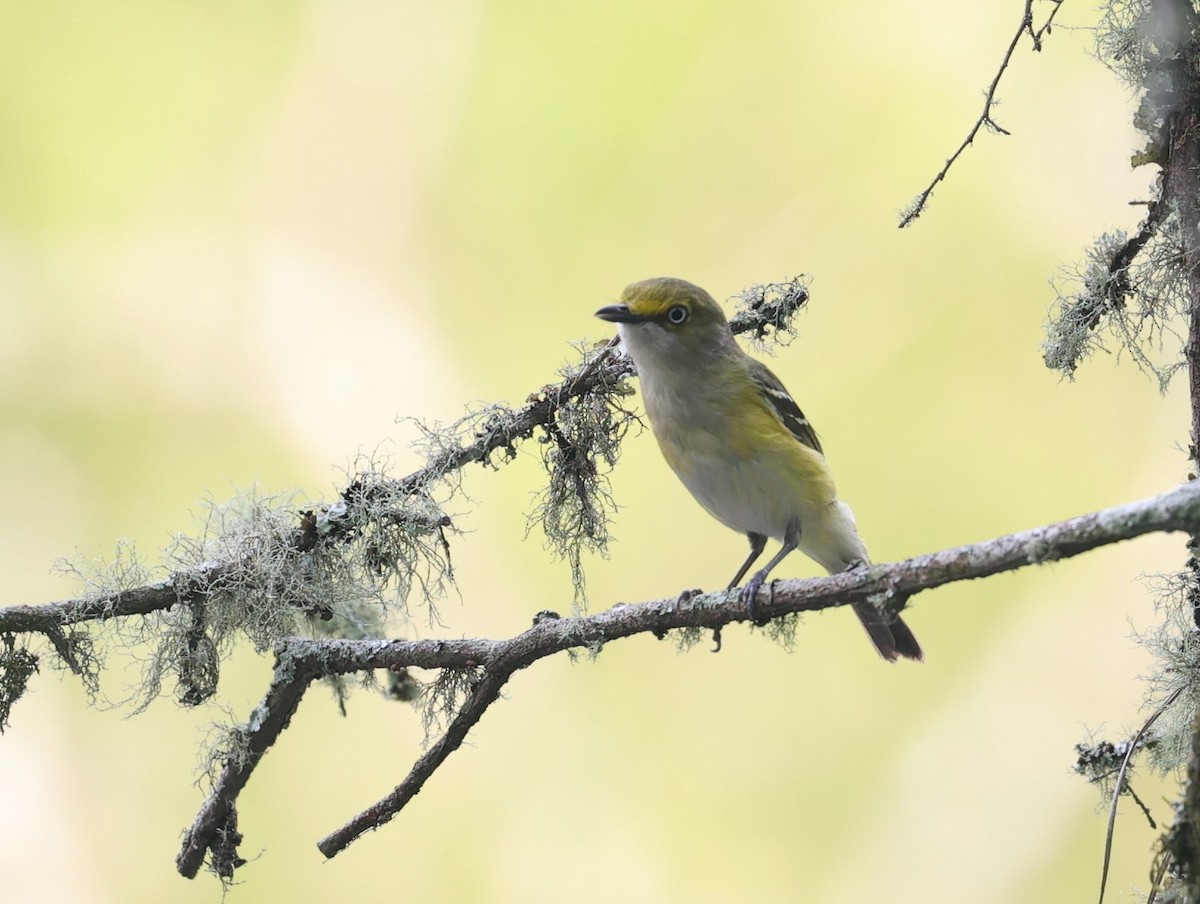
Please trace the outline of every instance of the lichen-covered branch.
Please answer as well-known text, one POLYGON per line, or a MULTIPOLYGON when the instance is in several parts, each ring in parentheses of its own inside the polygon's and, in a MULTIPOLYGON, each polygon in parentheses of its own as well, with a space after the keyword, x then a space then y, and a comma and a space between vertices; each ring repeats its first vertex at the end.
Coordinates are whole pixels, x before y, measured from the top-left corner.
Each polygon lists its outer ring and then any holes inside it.
MULTIPOLYGON (((88 621, 104 621, 115 618, 142 615, 170 607, 179 602, 179 589, 181 576, 97 598, 82 598, 37 605, 15 605, 0 608, 0 634, 38 633, 88 621)), ((217 573, 220 567, 216 562, 210 568, 202 570, 205 577, 217 573)))
MULTIPOLYGON (((531 394, 525 406, 482 421, 472 442, 437 452, 421 469, 395 480, 367 481, 356 475, 341 493, 341 502, 322 507, 323 519, 303 512, 289 541, 299 549, 311 548, 329 534, 338 535, 350 519, 344 505, 376 498, 386 490, 399 495, 412 495, 428 488, 432 483, 474 462, 490 462, 495 453, 512 449, 517 442, 530 438, 537 429, 552 424, 563 404, 613 385, 634 373, 631 362, 612 341, 588 357, 559 383, 549 384, 531 394)), ((213 560, 185 573, 177 573, 164 580, 97 597, 85 597, 44 604, 0 606, 0 635, 39 632, 76 623, 147 614, 174 606, 188 593, 202 593, 238 563, 213 560)), ((789 333, 791 319, 807 303, 808 293, 801 278, 789 282, 748 287, 742 294, 743 309, 730 320, 733 331, 759 340, 774 332, 789 333)))
MULTIPOLYGON (((516 444, 536 436, 547 440, 544 463, 549 479, 533 517, 541 523, 551 547, 570 562, 575 580, 577 611, 584 611, 582 551, 604 552, 612 504, 605 477, 616 461, 622 436, 635 417, 622 402, 633 367, 613 341, 583 352, 580 362, 562 371, 564 379, 534 392, 520 408, 492 405, 445 429, 425 427, 426 465, 398 479, 372 459, 362 461, 334 502, 301 508, 284 499, 261 499, 250 494, 226 506, 211 505, 202 537, 178 537, 166 554, 165 579, 152 581, 129 548, 119 548, 116 562, 99 568, 73 567, 92 591, 80 598, 42 605, 0 607, 0 730, 39 664, 29 635, 45 637, 57 655, 93 687, 96 661, 85 629, 66 634, 63 627, 91 623, 132 626, 124 635, 154 645, 141 692, 143 705, 158 694, 165 675, 175 675, 180 703, 196 706, 216 693, 221 662, 235 640, 245 636, 261 651, 296 633, 355 638, 382 636, 390 614, 408 615, 407 597, 416 588, 436 624, 435 600, 453 577, 447 533, 454 529, 438 498, 456 493, 458 473, 470 463, 495 464, 513 456, 516 444)), ((791 321, 809 300, 805 279, 749 287, 742 294, 730 325, 756 342, 792 334, 791 321)))
MULTIPOLYGON (((251 721, 238 735, 240 742, 216 776, 210 796, 188 833, 178 862, 181 874, 194 877, 205 851, 227 841, 221 830, 258 758, 286 726, 306 685, 320 675, 415 667, 467 674, 462 701, 447 726, 396 789, 321 841, 319 847, 326 856, 335 855, 363 833, 379 827, 400 812, 496 700, 512 675, 545 657, 578 647, 597 651, 606 643, 644 632, 660 637, 671 631, 698 633, 751 619, 750 607, 734 593, 722 591, 617 606, 593 615, 566 618, 542 612, 528 631, 506 640, 287 640, 277 651, 276 679, 251 721)), ((760 591, 754 605, 756 617, 774 619, 866 600, 890 612, 902 607, 914 594, 957 581, 968 580, 1073 556, 1102 546, 1154 532, 1200 530, 1200 480, 1155 497, 1037 528, 890 564, 878 564, 823 578, 780 581, 760 591)), ((230 863, 228 848, 222 848, 221 869, 230 863)))
POLYGON ((1164 265, 1173 263, 1174 210, 1160 195, 1147 202, 1147 215, 1132 236, 1120 230, 1103 234, 1088 251, 1085 265, 1065 282, 1078 288, 1068 292, 1061 291, 1048 320, 1047 333, 1042 349, 1045 366, 1072 378, 1081 363, 1100 347, 1105 326, 1114 334, 1142 369, 1155 375, 1163 388, 1179 367, 1177 363, 1156 364, 1150 355, 1166 330, 1165 321, 1179 309, 1178 281, 1165 276, 1164 265))

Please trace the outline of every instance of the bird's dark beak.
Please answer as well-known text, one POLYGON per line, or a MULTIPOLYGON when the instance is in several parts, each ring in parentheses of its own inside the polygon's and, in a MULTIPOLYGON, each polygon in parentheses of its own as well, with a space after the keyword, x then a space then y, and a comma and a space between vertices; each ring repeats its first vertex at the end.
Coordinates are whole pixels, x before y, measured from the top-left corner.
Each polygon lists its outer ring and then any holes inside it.
POLYGON ((621 323, 638 323, 643 322, 648 318, 633 313, 627 304, 614 304, 602 308, 595 312, 595 316, 610 322, 621 323))

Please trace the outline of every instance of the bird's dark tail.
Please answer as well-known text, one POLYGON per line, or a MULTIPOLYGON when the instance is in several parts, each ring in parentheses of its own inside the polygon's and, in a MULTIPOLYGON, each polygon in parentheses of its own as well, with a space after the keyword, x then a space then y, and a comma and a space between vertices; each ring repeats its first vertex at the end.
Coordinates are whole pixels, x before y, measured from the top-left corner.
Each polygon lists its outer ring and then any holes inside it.
POLYGON ((907 625, 898 617, 888 625, 877 610, 868 603, 855 603, 853 607, 879 654, 887 661, 895 662, 899 657, 918 661, 923 661, 923 653, 917 640, 907 625))

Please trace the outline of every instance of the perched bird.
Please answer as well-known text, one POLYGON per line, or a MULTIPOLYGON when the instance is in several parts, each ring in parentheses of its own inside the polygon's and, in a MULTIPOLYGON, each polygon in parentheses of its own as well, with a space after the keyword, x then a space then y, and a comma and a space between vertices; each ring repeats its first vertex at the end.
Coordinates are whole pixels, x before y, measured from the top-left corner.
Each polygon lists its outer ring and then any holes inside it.
MULTIPOLYGON (((676 278, 656 278, 634 283, 623 291, 620 303, 601 308, 595 316, 617 324, 621 339, 638 372, 647 416, 665 459, 696 500, 721 523, 748 536, 751 552, 728 586, 734 589, 764 551, 768 536, 783 543, 778 553, 748 581, 740 596, 749 606, 769 574, 792 550, 799 549, 833 574, 870 561, 849 507, 837 499, 834 483, 816 433, 786 388, 767 367, 741 350, 718 303, 702 288, 676 278)), ((908 626, 898 618, 890 623, 872 606, 864 601, 853 606, 880 655, 890 662, 900 657, 922 660, 922 650, 908 626)))

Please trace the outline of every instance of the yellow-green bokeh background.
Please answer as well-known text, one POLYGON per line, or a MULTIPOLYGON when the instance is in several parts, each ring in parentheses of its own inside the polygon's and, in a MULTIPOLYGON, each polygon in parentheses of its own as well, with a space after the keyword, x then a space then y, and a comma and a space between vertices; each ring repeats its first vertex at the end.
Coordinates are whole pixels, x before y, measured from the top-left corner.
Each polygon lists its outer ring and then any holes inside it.
MULTIPOLYGON (((1058 27, 1041 55, 1020 49, 996 117, 1014 136, 980 138, 914 229, 897 231, 895 216, 961 140, 1020 14, 1020 2, 952 5, 915 0, 882 4, 455 2, 0 3, 0 451, 2 604, 65 598, 78 588, 47 571, 58 555, 106 553, 125 535, 150 554, 192 523, 198 498, 226 498, 250 484, 328 496, 355 452, 392 440, 398 469, 414 464, 396 414, 451 421, 473 400, 521 401, 572 356, 569 340, 609 334, 590 314, 632 280, 663 273, 690 278, 724 298, 753 283, 809 272, 814 296, 798 341, 771 361, 820 428, 841 487, 877 559, 890 560, 1042 523, 1161 491, 1185 474, 1186 411, 1178 392, 1164 399, 1127 359, 1101 354, 1070 384, 1043 369, 1037 352, 1053 274, 1103 229, 1134 224, 1149 175, 1129 172, 1131 97, 1090 55, 1090 32, 1058 27)), ((921 595, 910 618, 929 655, 923 667, 882 665, 846 612, 808 617, 792 654, 743 629, 729 630, 720 656, 635 638, 575 664, 562 657, 527 671, 399 820, 324 864, 314 841, 395 785, 420 750, 415 713, 361 693, 343 721, 324 692, 313 693, 242 797, 246 866, 228 900, 523 902, 1045 902, 1094 898, 1105 829, 1095 792, 1070 773, 1073 746, 1092 727, 1114 735, 1137 723, 1148 662, 1129 637, 1155 620, 1143 575, 1179 565, 1182 542, 1154 537, 1059 564, 921 595)), ((167 698, 139 717, 87 708, 77 681, 44 670, 0 744, 0 898, 25 902, 219 901, 218 883, 173 873, 179 835, 202 799, 191 783, 209 723, 244 717, 265 682, 269 664, 245 652, 227 669, 221 707, 183 713, 167 698)), ((723 583, 743 555, 743 541, 705 517, 667 473, 648 434, 631 436, 611 485, 621 506, 610 559, 588 563, 594 608, 723 583)), ((539 609, 569 606, 569 576, 523 528, 538 470, 529 449, 512 468, 468 471, 455 551, 462 594, 441 607, 449 635, 512 635, 539 609)), ((1110 900, 1145 886, 1153 835, 1130 806, 1118 824, 1110 900)), ((1169 787, 1137 786, 1164 819, 1169 787)), ((1093 11, 1068 4, 1061 25, 1088 26, 1093 11)), ((796 555, 781 574, 815 573, 796 555)), ((114 674, 104 692, 119 698, 128 686, 114 674)))

